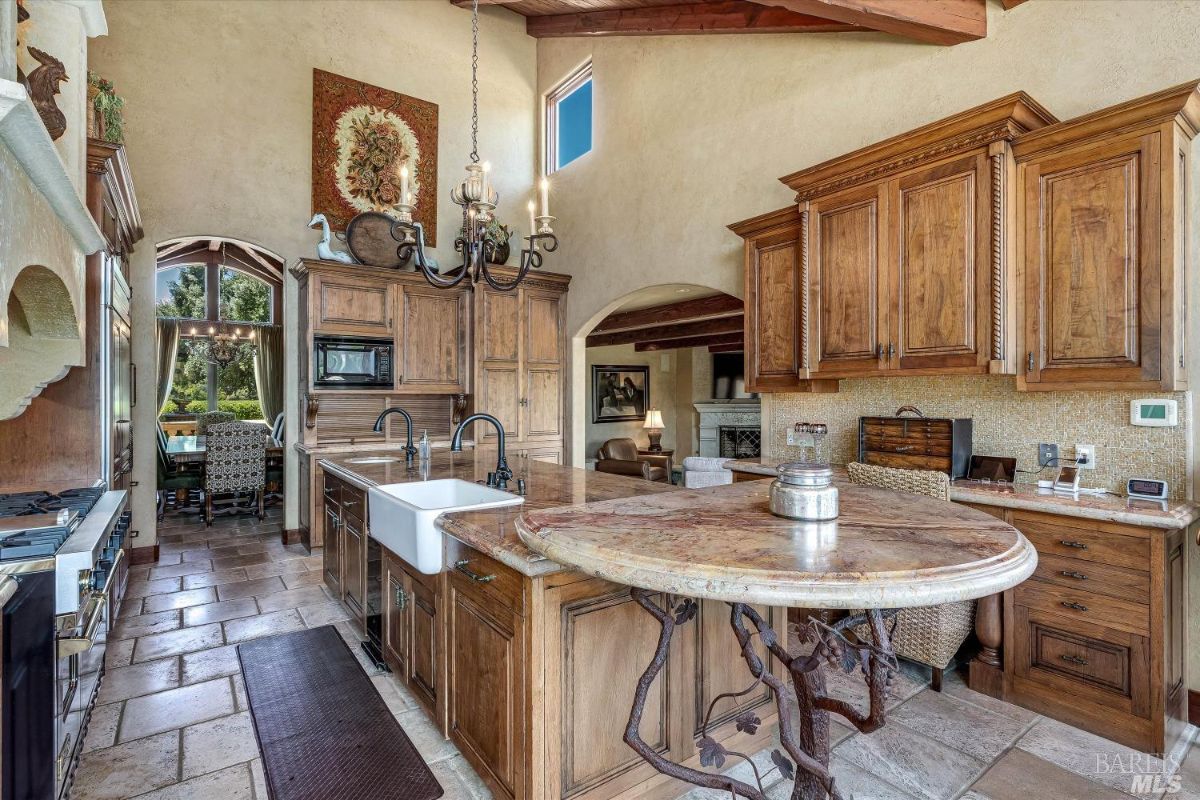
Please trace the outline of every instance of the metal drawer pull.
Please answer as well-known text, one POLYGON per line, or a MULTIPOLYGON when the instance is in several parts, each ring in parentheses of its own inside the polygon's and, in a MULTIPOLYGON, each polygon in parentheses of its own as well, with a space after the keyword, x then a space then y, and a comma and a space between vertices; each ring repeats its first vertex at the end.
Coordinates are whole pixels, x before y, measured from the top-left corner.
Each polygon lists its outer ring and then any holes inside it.
POLYGON ((395 605, 397 608, 402 610, 406 607, 408 598, 406 592, 401 588, 397 587, 395 591, 395 605))
POLYGON ((1087 659, 1072 655, 1062 655, 1061 659, 1070 663, 1085 666, 1089 663, 1087 659))
POLYGON ((468 567, 469 561, 464 559, 455 563, 456 570, 465 575, 473 581, 480 583, 487 583, 493 581, 497 575, 481 575, 472 571, 468 567))
POLYGON ((1088 545, 1084 543, 1076 541, 1070 540, 1060 540, 1061 544, 1068 547, 1084 550, 1088 550, 1088 545))
POLYGON ((896 447, 895 452, 906 452, 911 451, 916 449, 916 446, 912 445, 908 445, 904 446, 900 446, 896 447))
POLYGON ((1072 571, 1064 570, 1060 571, 1060 575, 1071 578, 1079 580, 1087 580, 1088 578, 1086 575, 1077 571, 1072 571))
POLYGON ((1084 612, 1088 611, 1088 607, 1081 604, 1074 602, 1064 601, 1060 604, 1063 606, 1075 610, 1084 612))

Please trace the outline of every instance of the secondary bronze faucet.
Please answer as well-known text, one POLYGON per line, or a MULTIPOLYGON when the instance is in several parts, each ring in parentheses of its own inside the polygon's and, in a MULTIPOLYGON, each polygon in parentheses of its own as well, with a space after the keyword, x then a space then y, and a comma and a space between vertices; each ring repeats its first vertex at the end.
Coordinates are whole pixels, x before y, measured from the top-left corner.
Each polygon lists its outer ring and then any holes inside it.
POLYGON ((498 445, 498 458, 493 482, 488 483, 500 489, 507 489, 507 483, 514 475, 507 462, 505 452, 505 433, 502 423, 494 416, 484 413, 475 413, 464 419, 457 427, 452 438, 450 450, 454 452, 461 452, 462 448, 461 442, 464 429, 471 423, 475 421, 483 421, 491 423, 497 429, 498 445))
POLYGON ((373 428, 373 432, 382 432, 385 420, 388 415, 395 413, 400 415, 404 418, 406 425, 406 444, 403 449, 406 457, 406 464, 411 466, 417 451, 413 444, 413 421, 411 416, 405 409, 398 407, 390 407, 383 411, 378 417, 373 428))

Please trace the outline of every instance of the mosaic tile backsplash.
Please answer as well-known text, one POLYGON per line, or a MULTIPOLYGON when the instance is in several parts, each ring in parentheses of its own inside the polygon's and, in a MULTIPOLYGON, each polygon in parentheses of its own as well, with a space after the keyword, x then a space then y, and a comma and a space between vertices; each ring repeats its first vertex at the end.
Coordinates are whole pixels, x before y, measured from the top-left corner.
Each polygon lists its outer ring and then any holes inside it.
MULTIPOLYGON (((843 380, 837 394, 764 394, 762 410, 764 455, 780 458, 802 456, 801 449, 787 446, 787 429, 796 422, 825 423, 830 429, 821 456, 838 465, 857 459, 858 417, 893 415, 900 406, 915 405, 928 417, 972 417, 974 453, 1017 458, 1018 470, 1036 470, 1038 443, 1058 443, 1061 457, 1073 459, 1075 444, 1095 444, 1097 469, 1081 472, 1081 485, 1123 492, 1128 477, 1166 479, 1172 497, 1186 498, 1190 419, 1189 392, 1018 392, 1011 376, 954 376, 843 380), (1135 427, 1129 424, 1129 400, 1148 397, 1163 397, 1178 400, 1179 426, 1168 428, 1135 427)), ((1017 482, 1036 483, 1038 475, 1018 473, 1017 482)), ((1040 477, 1053 478, 1055 470, 1047 468, 1040 477)))

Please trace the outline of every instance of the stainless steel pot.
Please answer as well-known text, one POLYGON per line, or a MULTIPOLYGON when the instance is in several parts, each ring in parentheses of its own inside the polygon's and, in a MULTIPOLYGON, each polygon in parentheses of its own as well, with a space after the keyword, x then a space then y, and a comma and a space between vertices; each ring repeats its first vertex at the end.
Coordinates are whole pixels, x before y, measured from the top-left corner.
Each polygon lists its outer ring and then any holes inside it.
POLYGON ((828 464, 805 462, 787 462, 777 468, 778 478, 770 485, 769 498, 769 510, 777 516, 805 521, 826 521, 836 519, 839 514, 838 489, 832 485, 832 471, 828 464))

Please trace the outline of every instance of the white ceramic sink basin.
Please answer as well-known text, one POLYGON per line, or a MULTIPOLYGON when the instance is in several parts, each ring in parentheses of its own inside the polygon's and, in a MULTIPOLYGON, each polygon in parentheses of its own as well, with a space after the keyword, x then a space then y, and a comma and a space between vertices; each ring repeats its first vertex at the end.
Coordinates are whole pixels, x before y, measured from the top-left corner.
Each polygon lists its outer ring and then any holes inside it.
POLYGON ((457 478, 381 485, 369 489, 369 525, 370 535, 409 564, 425 574, 436 574, 443 570, 443 533, 434 526, 436 518, 445 513, 486 509, 517 505, 524 502, 524 497, 457 478))

